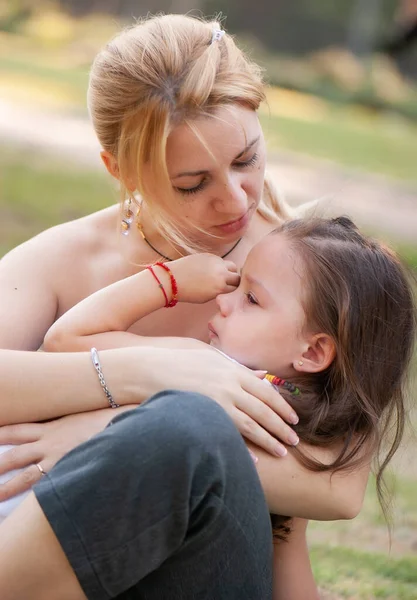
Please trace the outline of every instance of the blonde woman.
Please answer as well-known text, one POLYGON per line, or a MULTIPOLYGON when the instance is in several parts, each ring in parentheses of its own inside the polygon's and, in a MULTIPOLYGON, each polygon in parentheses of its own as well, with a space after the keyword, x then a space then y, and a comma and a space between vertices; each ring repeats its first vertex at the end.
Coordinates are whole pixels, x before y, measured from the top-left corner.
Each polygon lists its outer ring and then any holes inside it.
MULTIPOLYGON (((135 273, 151 262, 173 260, 183 255, 204 250, 233 261, 240 269, 250 249, 288 215, 264 177, 266 148, 256 112, 265 95, 260 73, 216 22, 205 22, 190 17, 169 15, 150 18, 119 34, 97 57, 92 67, 88 97, 90 114, 102 148, 102 159, 109 172, 121 182, 122 204, 46 231, 4 257, 0 270, 0 342, 2 347, 0 400, 3 424, 50 419, 66 414, 100 409, 102 392, 87 354, 55 355, 7 352, 11 350, 37 350, 51 324, 71 307, 95 291, 135 273)), ((104 542, 96 524, 76 541, 52 504, 46 518, 33 494, 3 524, 0 539, 0 586, 6 598, 43 598, 236 598, 270 598, 270 529, 259 480, 271 512, 318 519, 349 518, 359 512, 369 467, 343 476, 307 472, 285 449, 299 440, 288 424, 298 419, 288 405, 253 373, 203 349, 174 352, 153 338, 149 347, 102 352, 100 367, 118 404, 136 404, 164 389, 192 390, 195 394, 163 394, 137 410, 118 417, 114 425, 86 444, 92 464, 109 450, 111 469, 103 472, 94 507, 89 503, 86 515, 102 513, 103 530, 110 513, 122 523, 116 562, 81 560, 81 550, 92 545, 100 556, 104 542), (129 482, 149 483, 157 469, 173 476, 163 487, 169 504, 188 456, 205 472, 209 460, 211 476, 200 485, 218 483, 234 492, 225 504, 238 525, 240 535, 228 536, 229 528, 202 513, 190 529, 201 532, 202 540, 193 539, 186 556, 182 552, 189 541, 190 521, 174 521, 149 536, 136 532, 133 539, 142 540, 141 553, 127 555, 132 515, 125 517, 124 506, 107 502, 115 475, 123 467, 123 476, 114 483, 120 491, 129 482), (199 394, 213 398, 229 415, 242 435, 261 449, 256 471, 223 410, 199 394), (128 460, 138 455, 148 457, 149 473, 128 460), (16 560, 23 544, 26 550, 25 578, 16 560), (161 439, 170 445, 157 461, 155 443, 161 439), (41 562, 49 560, 51 579, 43 582, 41 562), (47 551, 41 556, 36 549, 41 540, 47 551), (154 431, 150 439, 136 433, 154 431), (163 565, 169 557, 169 568, 164 577, 163 565), (185 531, 180 540, 171 534, 185 531)), ((0 489, 2 501, 42 479, 43 492, 52 499, 54 484, 45 476, 64 453, 104 428, 116 413, 109 409, 47 423, 2 428, 0 443, 18 445, 0 457, 0 473, 16 468, 25 469, 0 489)), ((211 302, 159 310, 133 326, 130 331, 145 336, 176 336, 208 341, 206 323, 214 308, 211 302)), ((286 598, 315 597, 303 532, 305 525, 300 521, 290 543, 277 548, 277 570, 286 598), (281 578, 283 572, 293 573, 294 555, 304 577, 281 578)), ((75 466, 70 455, 52 472, 70 480, 72 490, 89 483, 84 461, 75 466)), ((150 496, 145 507, 158 506, 157 497, 150 496)))

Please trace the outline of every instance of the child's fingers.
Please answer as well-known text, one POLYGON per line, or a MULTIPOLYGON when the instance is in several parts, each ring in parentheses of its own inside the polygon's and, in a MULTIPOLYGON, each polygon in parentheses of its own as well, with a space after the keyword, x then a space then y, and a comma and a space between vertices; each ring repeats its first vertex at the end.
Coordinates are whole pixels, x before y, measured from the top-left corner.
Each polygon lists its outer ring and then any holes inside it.
POLYGON ((226 283, 227 285, 236 287, 238 286, 240 281, 240 277, 237 273, 233 273, 229 272, 226 277, 226 283))
POLYGON ((236 264, 234 262, 226 260, 224 260, 225 265, 229 271, 236 273, 238 272, 238 268, 236 264))

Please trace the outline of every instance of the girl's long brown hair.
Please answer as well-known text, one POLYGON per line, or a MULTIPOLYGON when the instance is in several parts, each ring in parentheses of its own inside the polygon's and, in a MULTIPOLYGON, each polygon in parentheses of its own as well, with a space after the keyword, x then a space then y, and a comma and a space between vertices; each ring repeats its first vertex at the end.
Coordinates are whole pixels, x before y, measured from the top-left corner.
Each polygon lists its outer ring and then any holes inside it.
MULTIPOLYGON (((284 223, 274 234, 285 235, 302 261, 306 273, 304 303, 306 319, 309 329, 328 334, 336 345, 336 357, 324 372, 304 375, 295 381, 302 392, 300 396, 292 396, 284 391, 285 397, 294 408, 301 419, 295 428, 301 440, 313 446, 324 447, 342 443, 340 451, 331 464, 323 464, 297 448, 293 452, 304 466, 315 471, 332 471, 353 468, 366 459, 374 456, 378 497, 385 515, 388 508, 384 496, 383 472, 398 448, 403 435, 406 411, 405 404, 405 382, 412 355, 416 329, 416 314, 411 280, 396 254, 384 245, 361 234, 349 218, 341 217, 336 219, 295 220, 284 223)), ((272 520, 275 526, 282 526, 282 519, 272 520)))

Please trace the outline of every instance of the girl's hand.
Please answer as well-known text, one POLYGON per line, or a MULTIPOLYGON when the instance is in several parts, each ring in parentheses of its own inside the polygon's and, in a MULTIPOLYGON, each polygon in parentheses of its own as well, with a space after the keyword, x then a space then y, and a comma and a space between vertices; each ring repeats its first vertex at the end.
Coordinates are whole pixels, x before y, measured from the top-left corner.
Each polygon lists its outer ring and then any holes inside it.
POLYGON ((230 261, 226 261, 217 256, 205 253, 188 256, 172 262, 169 266, 177 281, 178 287, 178 299, 180 302, 199 303, 204 303, 214 299, 217 295, 233 291, 239 285, 240 277, 238 273, 236 265, 230 261))
POLYGON ((0 455, 0 475, 16 469, 25 469, 0 486, 0 502, 4 501, 29 489, 43 476, 36 465, 39 462, 46 473, 68 452, 104 429, 108 424, 118 413, 135 408, 135 406, 126 406, 119 409, 108 409, 67 416, 48 423, 33 423, 13 425, 0 427, 0 445, 15 445, 12 449, 0 455))

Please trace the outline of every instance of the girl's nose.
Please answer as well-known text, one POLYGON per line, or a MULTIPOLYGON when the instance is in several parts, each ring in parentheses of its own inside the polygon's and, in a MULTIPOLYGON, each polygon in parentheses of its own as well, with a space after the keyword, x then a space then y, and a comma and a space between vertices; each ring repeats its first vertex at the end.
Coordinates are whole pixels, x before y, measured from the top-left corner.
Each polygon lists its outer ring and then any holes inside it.
POLYGON ((221 315, 224 317, 226 317, 230 315, 233 309, 235 295, 237 290, 229 293, 223 294, 219 294, 216 298, 216 302, 221 315))

